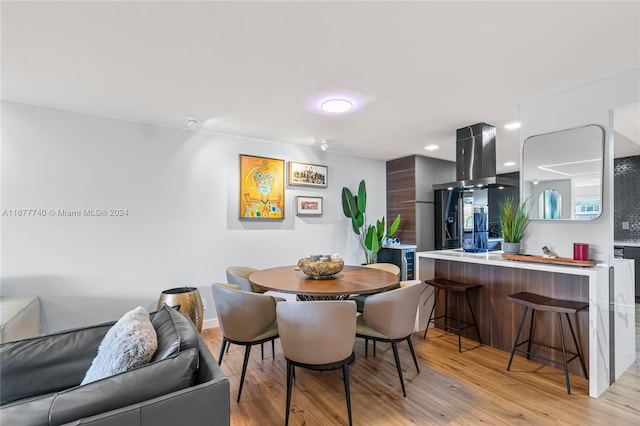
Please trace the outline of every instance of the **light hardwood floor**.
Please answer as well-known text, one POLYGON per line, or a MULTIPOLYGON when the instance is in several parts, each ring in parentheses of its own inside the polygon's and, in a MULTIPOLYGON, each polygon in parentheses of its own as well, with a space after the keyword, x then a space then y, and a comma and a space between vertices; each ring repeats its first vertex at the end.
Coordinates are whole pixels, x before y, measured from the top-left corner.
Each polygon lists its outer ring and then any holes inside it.
MULTIPOLYGON (((416 425, 439 424, 473 425, 478 424, 502 425, 521 424, 636 425, 640 418, 640 366, 635 364, 599 399, 588 397, 588 380, 571 375, 572 395, 567 395, 563 371, 516 356, 510 372, 505 371, 510 354, 469 340, 463 340, 463 353, 457 353, 457 338, 453 335, 444 335, 441 330, 430 330, 426 340, 422 340, 422 333, 413 334, 413 340, 420 368, 417 374, 406 342, 399 345, 407 396, 403 398, 390 345, 378 343, 376 359, 369 347, 369 358, 364 358, 364 340, 356 339, 355 350, 356 360, 350 367, 351 393, 354 425, 416 425)), ((240 403, 236 401, 244 351, 243 347, 233 345, 222 361, 222 368, 229 378, 231 391, 231 425, 284 425, 286 386, 286 365, 279 342, 276 340, 276 355, 272 359, 270 345, 265 345, 265 359, 261 362, 259 345, 253 347, 240 403)), ((348 424, 341 372, 319 372, 297 369, 292 397, 291 425, 329 425, 348 424)), ((214 354, 218 355, 221 338, 218 328, 203 330, 203 336, 214 354)))

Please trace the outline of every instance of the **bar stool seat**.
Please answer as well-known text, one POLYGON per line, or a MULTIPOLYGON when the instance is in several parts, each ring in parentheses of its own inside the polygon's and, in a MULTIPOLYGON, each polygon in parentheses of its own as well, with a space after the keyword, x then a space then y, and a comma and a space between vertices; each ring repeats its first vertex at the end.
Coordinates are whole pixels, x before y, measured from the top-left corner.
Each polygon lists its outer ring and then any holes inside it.
POLYGON ((567 393, 571 394, 569 377, 567 364, 578 357, 584 374, 588 380, 588 376, 584 360, 579 347, 569 315, 588 309, 588 303, 556 299, 527 292, 521 292, 507 296, 507 300, 524 306, 524 310, 519 324, 507 369, 508 372, 511 366, 514 354, 518 352, 526 355, 528 360, 532 356, 542 359, 557 365, 561 365, 564 369, 567 389, 567 393), (535 311, 543 311, 557 313, 561 342, 561 348, 556 348, 549 345, 533 342, 532 337, 534 318, 535 311), (549 348, 553 350, 562 351, 563 355, 563 363, 535 354, 531 352, 531 345, 533 344, 549 348), (577 352, 570 352, 566 350, 561 314, 565 314, 574 343, 577 352), (530 323, 529 338, 522 342, 518 343, 528 309, 531 309, 531 316, 530 323), (527 350, 517 349, 522 345, 527 344, 527 350), (567 358, 568 354, 572 357, 567 358))
POLYGON ((458 336, 458 347, 460 353, 461 351, 461 331, 467 328, 474 327, 481 345, 482 341, 467 291, 482 287, 481 285, 472 283, 468 284, 442 278, 435 278, 424 282, 434 287, 436 291, 434 299, 434 304, 432 308, 423 338, 426 338, 427 332, 431 323, 443 327, 445 331, 454 331, 458 336), (460 294, 464 294, 472 317, 472 322, 463 321, 460 318, 461 313, 460 300, 460 294), (433 317, 439 294, 441 290, 445 290, 445 311, 443 315, 433 317), (457 310, 455 318, 448 315, 448 296, 450 292, 455 294, 457 310), (449 323, 453 321, 456 321, 456 328, 449 323))

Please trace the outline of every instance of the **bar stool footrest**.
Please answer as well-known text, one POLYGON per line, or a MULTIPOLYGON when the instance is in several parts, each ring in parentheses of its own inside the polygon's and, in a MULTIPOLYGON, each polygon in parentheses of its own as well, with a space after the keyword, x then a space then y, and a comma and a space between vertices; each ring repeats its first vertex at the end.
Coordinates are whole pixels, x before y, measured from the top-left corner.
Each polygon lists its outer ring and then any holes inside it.
MULTIPOLYGON (((530 342, 527 340, 519 343, 515 346, 515 351, 524 355, 532 356, 539 359, 552 363, 563 368, 564 368, 564 362, 554 360, 544 356, 531 352, 519 349, 517 347, 530 342)), ((557 351, 562 352, 562 348, 558 348, 548 345, 531 341, 531 345, 534 345, 551 349, 557 351)), ((565 350, 566 354, 572 356, 569 358, 567 358, 567 365, 573 360, 579 357, 578 353, 567 351, 565 350)))
POLYGON ((443 315, 434 318, 429 322, 437 326, 443 327, 447 331, 454 331, 459 333, 462 330, 469 328, 475 327, 475 324, 468 322, 469 321, 460 320, 460 325, 464 325, 459 328, 446 324, 447 320, 457 323, 457 318, 453 317, 446 317, 443 315), (444 318, 446 322, 435 321, 444 318))

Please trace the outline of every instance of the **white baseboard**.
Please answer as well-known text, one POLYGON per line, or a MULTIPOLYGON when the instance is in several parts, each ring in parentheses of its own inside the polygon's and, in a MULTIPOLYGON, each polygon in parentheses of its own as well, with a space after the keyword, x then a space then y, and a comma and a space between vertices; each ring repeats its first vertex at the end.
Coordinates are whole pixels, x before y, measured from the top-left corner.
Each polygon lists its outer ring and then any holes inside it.
POLYGON ((215 319, 208 319, 203 321, 203 325, 202 329, 214 328, 218 328, 219 326, 217 318, 215 319))

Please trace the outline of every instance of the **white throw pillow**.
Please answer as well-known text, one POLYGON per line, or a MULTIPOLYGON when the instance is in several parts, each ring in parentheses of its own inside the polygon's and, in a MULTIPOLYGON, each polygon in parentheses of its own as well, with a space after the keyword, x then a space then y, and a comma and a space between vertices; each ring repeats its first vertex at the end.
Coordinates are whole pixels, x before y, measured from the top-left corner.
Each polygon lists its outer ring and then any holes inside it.
POLYGON ((137 307, 123 315, 106 334, 98 349, 98 354, 94 359, 81 384, 82 385, 114 375, 145 364, 149 362, 157 349, 157 336, 154 328, 150 321, 148 312, 142 307, 137 307))

